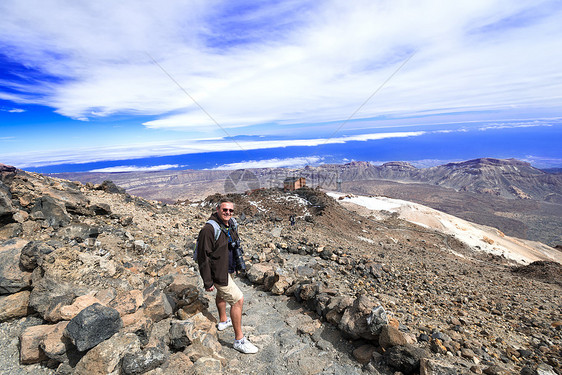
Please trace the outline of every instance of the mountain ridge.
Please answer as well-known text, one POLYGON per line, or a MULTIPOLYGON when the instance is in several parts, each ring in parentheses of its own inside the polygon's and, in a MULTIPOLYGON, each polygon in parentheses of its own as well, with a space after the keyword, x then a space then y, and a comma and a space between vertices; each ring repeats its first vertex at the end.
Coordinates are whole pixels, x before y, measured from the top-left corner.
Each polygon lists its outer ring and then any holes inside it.
MULTIPOLYGON (((335 188, 335 178, 345 182, 378 179, 396 181, 424 183, 451 188, 458 190, 518 199, 532 199, 558 203, 562 203, 562 175, 548 173, 533 167, 530 163, 514 159, 479 158, 466 161, 449 163, 443 165, 425 168, 417 168, 407 162, 388 162, 378 166, 362 161, 355 161, 344 164, 328 164, 315 167, 309 166, 302 168, 257 168, 249 169, 260 179, 261 187, 272 186, 282 186, 282 175, 301 175, 314 181, 314 174, 333 174, 330 184, 335 188)), ((111 179, 131 192, 141 196, 149 192, 149 185, 187 186, 191 183, 211 183, 227 177, 233 171, 223 170, 183 170, 179 171, 126 172, 111 173, 89 172, 52 174, 52 176, 69 179, 75 179, 84 183, 89 182, 100 183, 105 179, 111 179)), ((178 192, 179 199, 188 199, 185 193, 178 192)), ((162 200, 169 201, 171 197, 165 196, 162 200)))
POLYGON ((509 235, 525 239, 541 241, 552 246, 562 245, 562 174, 550 174, 533 167, 529 163, 513 159, 482 158, 427 168, 418 168, 406 162, 389 162, 379 166, 363 161, 355 161, 345 164, 330 164, 300 168, 263 168, 240 170, 134 172, 116 173, 81 173, 59 174, 55 176, 88 183, 99 183, 110 179, 133 195, 169 203, 188 200, 198 201, 215 192, 243 192, 253 188, 282 187, 286 177, 305 177, 308 186, 363 195, 382 194, 391 198, 401 199, 423 204, 470 221, 494 227, 509 235))

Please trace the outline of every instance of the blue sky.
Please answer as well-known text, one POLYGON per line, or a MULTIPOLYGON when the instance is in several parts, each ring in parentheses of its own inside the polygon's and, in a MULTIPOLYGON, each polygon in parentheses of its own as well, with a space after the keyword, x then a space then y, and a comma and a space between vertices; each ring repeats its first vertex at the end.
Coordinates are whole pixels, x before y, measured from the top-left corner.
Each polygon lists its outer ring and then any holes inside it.
POLYGON ((26 169, 54 172, 65 170, 123 170, 177 168, 237 168, 247 166, 289 166, 360 159, 371 161, 406 160, 422 166, 476 157, 517 157, 540 167, 561 167, 562 85, 562 5, 561 1, 425 1, 194 1, 25 1, 5 0, 0 3, 0 162, 26 169))

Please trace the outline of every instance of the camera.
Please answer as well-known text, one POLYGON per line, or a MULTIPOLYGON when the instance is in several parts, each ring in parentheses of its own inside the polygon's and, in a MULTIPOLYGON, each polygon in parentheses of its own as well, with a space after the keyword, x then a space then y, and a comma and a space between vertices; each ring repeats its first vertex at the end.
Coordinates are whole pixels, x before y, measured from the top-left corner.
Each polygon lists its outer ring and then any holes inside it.
POLYGON ((246 266, 243 257, 243 253, 244 253, 240 243, 240 240, 236 240, 229 243, 229 250, 232 251, 233 261, 234 259, 234 265, 237 272, 246 270, 246 266))

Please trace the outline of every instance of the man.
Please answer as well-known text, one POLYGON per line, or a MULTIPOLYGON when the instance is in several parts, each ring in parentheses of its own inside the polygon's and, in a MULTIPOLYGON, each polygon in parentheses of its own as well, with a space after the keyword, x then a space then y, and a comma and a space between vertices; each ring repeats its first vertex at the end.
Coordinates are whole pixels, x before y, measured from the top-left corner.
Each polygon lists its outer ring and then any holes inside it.
POLYGON ((211 292, 216 288, 216 304, 219 315, 218 331, 222 331, 232 325, 235 335, 233 348, 241 352, 250 354, 258 352, 258 348, 246 339, 242 332, 242 318, 243 294, 232 278, 229 272, 233 272, 234 268, 233 261, 229 244, 239 240, 238 234, 233 225, 234 204, 228 200, 222 199, 217 207, 216 212, 212 214, 209 220, 214 221, 220 225, 220 236, 215 241, 215 228, 211 223, 207 222, 199 233, 197 244, 197 259, 201 276, 203 280, 205 290, 211 292), (230 319, 227 318, 226 309, 226 303, 230 304, 230 319))

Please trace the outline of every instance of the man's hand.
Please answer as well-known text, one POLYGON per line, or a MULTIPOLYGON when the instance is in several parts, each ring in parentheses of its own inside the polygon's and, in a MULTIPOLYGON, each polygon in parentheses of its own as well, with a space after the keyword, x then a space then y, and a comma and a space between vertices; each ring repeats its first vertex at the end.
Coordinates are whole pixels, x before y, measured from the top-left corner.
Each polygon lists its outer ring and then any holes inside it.
POLYGON ((214 286, 212 286, 206 289, 207 292, 212 292, 214 290, 214 286))

